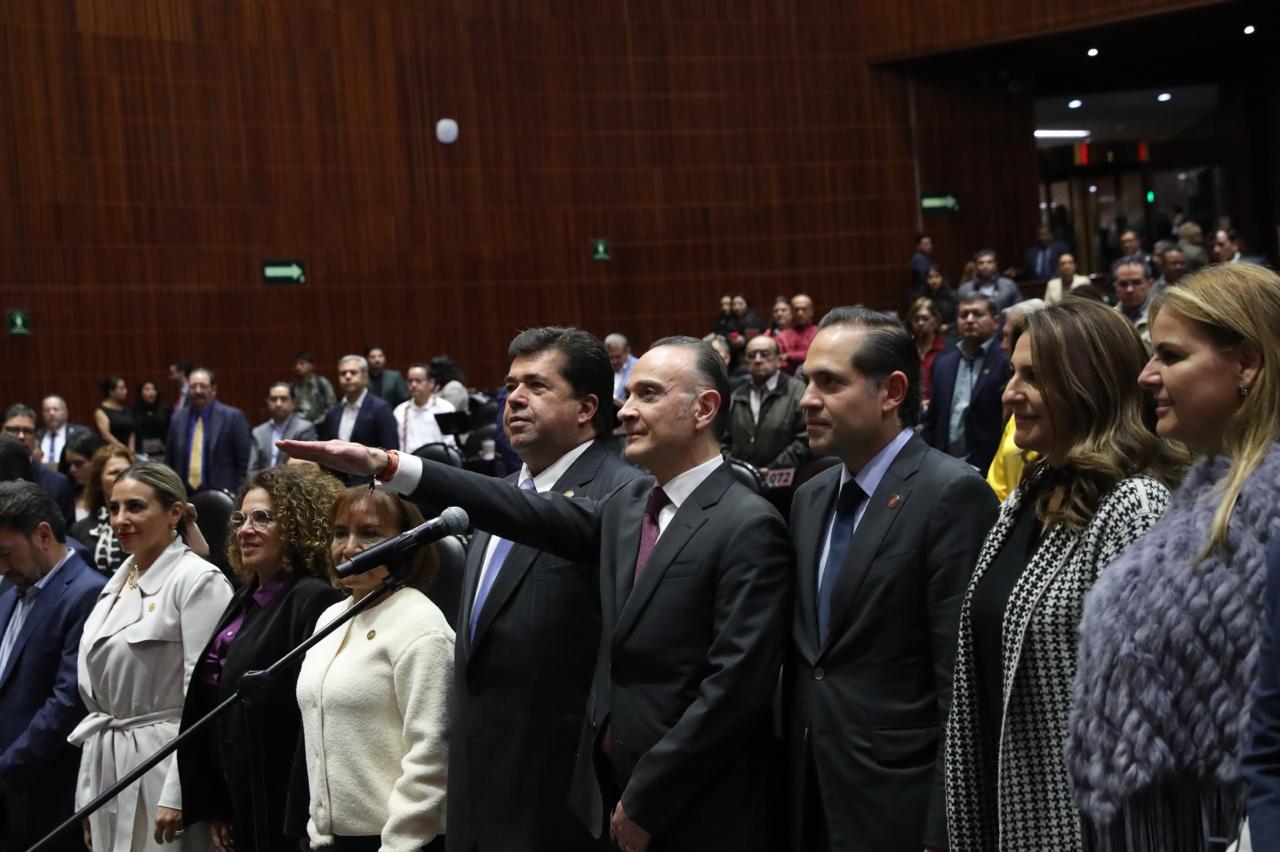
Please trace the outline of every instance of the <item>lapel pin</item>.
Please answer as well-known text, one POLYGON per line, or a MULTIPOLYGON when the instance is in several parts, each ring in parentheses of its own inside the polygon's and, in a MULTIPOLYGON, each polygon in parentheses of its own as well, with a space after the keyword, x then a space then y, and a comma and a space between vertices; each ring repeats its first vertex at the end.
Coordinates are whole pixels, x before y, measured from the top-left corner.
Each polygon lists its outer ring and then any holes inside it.
POLYGON ((568 498, 573 498, 575 493, 573 489, 569 489, 564 492, 564 496, 568 498))
POLYGON ((376 635, 376 630, 370 630, 367 634, 367 640, 373 640, 376 635))
POLYGON ((153 613, 156 609, 156 604, 157 603, 153 602, 149 604, 148 611, 153 613))
POLYGON ((888 502, 888 509, 894 509, 898 506, 901 501, 900 495, 895 493, 896 494, 891 495, 888 502))
POLYGON ((989 368, 984 368, 982 371, 982 375, 986 375, 990 372, 989 368))

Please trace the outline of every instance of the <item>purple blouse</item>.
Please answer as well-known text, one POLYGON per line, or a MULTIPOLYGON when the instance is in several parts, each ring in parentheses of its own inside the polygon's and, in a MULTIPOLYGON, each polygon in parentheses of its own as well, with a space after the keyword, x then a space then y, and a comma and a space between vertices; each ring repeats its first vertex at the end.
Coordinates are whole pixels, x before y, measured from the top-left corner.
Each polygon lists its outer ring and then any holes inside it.
POLYGON ((202 679, 204 683, 215 686, 219 685, 223 668, 231 645, 243 626, 247 612, 253 607, 266 608, 284 591, 292 577, 282 570, 276 574, 266 585, 259 589, 255 589, 244 603, 241 612, 215 636, 202 660, 202 679))

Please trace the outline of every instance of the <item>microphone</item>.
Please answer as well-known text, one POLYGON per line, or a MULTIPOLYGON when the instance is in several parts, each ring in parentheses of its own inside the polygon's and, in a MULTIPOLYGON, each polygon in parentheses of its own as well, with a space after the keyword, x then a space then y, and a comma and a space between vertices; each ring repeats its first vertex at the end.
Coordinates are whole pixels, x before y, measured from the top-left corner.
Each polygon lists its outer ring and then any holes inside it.
POLYGON ((379 566, 395 560, 423 545, 437 541, 449 535, 465 533, 471 523, 466 511, 458 507, 449 507, 444 510, 441 515, 399 535, 359 553, 336 568, 336 573, 339 578, 365 573, 379 566))

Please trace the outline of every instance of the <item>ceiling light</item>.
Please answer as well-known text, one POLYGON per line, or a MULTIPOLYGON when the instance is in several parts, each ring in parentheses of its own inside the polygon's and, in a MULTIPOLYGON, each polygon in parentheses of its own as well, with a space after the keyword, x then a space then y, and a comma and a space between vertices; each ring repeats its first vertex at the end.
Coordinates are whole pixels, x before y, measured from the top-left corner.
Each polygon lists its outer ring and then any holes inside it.
POLYGON ((1087 56, 1091 58, 1097 57, 1099 54, 1099 49, 1095 47, 1093 48, 1089 48, 1087 52, 1087 56))
POLYGON ((1252 35, 1256 31, 1254 25, 1246 25, 1243 31, 1245 35, 1252 35))
POLYGON ((1167 92, 1162 92, 1157 95, 1157 101, 1162 103, 1170 101, 1173 97, 1171 93, 1167 92))
POLYGON ((1036 139, 1083 139, 1089 137, 1091 132, 1087 130, 1065 129, 1037 129, 1033 132, 1036 139))
POLYGON ((1097 193, 1099 188, 1095 185, 1090 185, 1088 189, 1089 193, 1097 193))
POLYGON ((1067 104, 1067 108, 1073 110, 1078 109, 1083 106, 1083 101, 1079 99, 1072 99, 1067 104))

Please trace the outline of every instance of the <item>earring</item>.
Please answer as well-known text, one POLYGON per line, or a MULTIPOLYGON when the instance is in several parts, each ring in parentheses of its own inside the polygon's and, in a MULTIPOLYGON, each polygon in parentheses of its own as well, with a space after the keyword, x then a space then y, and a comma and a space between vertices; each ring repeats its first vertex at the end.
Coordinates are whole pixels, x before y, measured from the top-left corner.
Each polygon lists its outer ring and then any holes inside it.
POLYGON ((1241 379, 1238 383, 1238 390, 1239 396, 1243 399, 1249 396, 1251 388, 1241 379))

